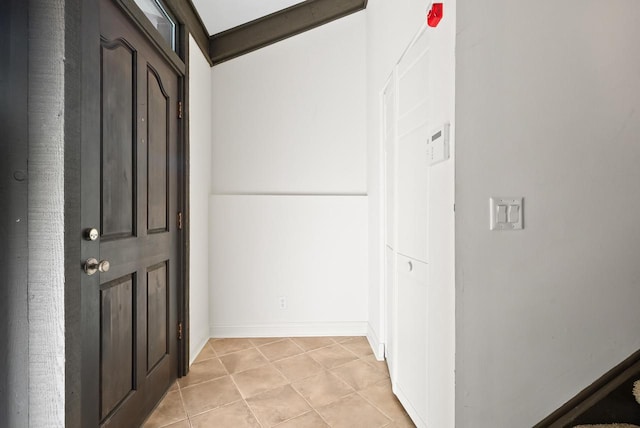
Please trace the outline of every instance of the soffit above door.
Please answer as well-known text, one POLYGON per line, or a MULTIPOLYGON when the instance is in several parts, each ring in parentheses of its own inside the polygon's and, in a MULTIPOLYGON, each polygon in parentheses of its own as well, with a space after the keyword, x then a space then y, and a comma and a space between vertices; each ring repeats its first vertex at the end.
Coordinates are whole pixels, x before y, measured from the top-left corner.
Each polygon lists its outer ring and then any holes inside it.
POLYGON ((366 8, 367 0, 205 0, 166 0, 170 3, 185 2, 194 6, 199 16, 199 22, 203 22, 209 34, 208 55, 212 66, 256 50, 338 19, 366 8))
POLYGON ((192 0, 210 34, 216 34, 252 21, 302 2, 299 0, 192 0))

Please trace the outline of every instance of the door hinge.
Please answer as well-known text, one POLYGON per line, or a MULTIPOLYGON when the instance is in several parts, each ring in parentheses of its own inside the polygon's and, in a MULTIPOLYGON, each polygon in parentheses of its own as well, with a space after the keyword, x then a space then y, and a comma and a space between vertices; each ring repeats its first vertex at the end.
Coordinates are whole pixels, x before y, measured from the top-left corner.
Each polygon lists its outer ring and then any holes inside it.
POLYGON ((177 336, 178 340, 182 340, 183 336, 183 325, 181 321, 179 324, 178 322, 177 332, 177 336))
POLYGON ((183 106, 182 101, 178 101, 177 110, 177 115, 179 119, 182 119, 183 117, 183 106))
POLYGON ((183 228, 183 216, 182 212, 178 212, 177 217, 177 226, 178 230, 182 230, 183 228))

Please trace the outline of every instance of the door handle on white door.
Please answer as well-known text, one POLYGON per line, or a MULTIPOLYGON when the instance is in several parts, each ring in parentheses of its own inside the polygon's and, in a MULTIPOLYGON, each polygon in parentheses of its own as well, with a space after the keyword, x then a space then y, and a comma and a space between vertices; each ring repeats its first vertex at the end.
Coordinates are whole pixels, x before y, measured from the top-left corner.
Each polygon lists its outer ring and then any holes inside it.
POLYGON ((411 261, 409 261, 408 264, 408 271, 411 272, 413 271, 413 265, 411 261))
POLYGON ((102 272, 108 272, 110 268, 110 262, 106 260, 101 260, 103 261, 98 262, 98 260, 94 258, 90 258, 85 261, 83 268, 86 274, 90 276, 94 274, 99 271, 102 272))

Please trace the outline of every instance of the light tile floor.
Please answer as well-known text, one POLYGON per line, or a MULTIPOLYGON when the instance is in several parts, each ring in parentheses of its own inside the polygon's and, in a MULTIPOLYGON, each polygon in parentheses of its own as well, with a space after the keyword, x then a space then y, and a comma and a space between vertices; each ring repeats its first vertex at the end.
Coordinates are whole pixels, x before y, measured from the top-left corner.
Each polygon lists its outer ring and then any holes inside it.
POLYGON ((415 427, 391 391, 391 387, 386 363, 377 361, 365 337, 315 337, 302 338, 211 339, 200 353, 187 376, 178 380, 145 423, 144 428, 194 428, 198 427, 225 428, 343 428, 382 428, 415 427))

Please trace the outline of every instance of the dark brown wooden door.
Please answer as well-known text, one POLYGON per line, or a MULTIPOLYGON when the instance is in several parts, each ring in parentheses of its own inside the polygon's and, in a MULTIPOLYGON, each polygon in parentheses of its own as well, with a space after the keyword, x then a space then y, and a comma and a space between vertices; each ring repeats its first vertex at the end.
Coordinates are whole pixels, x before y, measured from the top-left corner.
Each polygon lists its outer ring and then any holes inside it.
POLYGON ((176 219, 178 211, 178 90, 180 77, 146 38, 112 0, 100 0, 100 64, 101 122, 99 154, 99 182, 95 183, 94 191, 99 193, 99 255, 85 254, 110 263, 109 271, 94 274, 100 277, 88 291, 95 300, 96 313, 85 313, 86 319, 96 327, 97 342, 97 400, 99 425, 106 427, 138 427, 177 376, 178 368, 178 282, 180 277, 179 240, 176 219))

